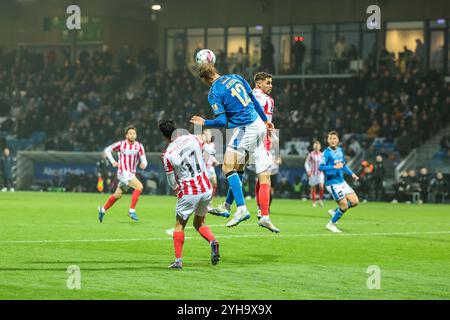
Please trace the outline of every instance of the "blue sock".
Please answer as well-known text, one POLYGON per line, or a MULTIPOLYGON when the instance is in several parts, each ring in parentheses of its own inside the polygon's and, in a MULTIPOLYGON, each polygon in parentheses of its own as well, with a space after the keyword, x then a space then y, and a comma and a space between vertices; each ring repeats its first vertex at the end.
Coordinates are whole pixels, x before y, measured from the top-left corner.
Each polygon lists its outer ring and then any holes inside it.
POLYGON ((349 201, 347 201, 348 208, 351 208, 352 207, 352 203, 349 201))
POLYGON ((339 207, 335 210, 335 212, 331 220, 334 224, 341 218, 344 213, 339 207))
MULTIPOLYGON (((231 206, 234 201, 234 196, 231 187, 229 187, 227 193, 226 199, 225 202, 231 206)), ((244 172, 238 172, 239 177, 241 182, 242 183, 244 175, 244 172)))
POLYGON ((236 172, 230 172, 227 176, 228 183, 232 192, 233 195, 236 201, 236 205, 239 207, 245 205, 244 197, 242 189, 242 183, 239 176, 236 172))

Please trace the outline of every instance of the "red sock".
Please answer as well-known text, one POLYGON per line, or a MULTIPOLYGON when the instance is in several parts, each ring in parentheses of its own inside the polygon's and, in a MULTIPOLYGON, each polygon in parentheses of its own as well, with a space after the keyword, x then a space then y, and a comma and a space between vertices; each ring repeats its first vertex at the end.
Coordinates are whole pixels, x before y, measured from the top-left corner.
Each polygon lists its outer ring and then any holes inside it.
POLYGON ((173 237, 175 253, 175 257, 178 259, 182 257, 182 252, 184 241, 184 233, 183 231, 173 232, 173 237))
POLYGON ((218 186, 213 186, 212 189, 213 187, 212 197, 214 197, 216 193, 217 187, 218 186))
POLYGON ((311 192, 312 200, 313 201, 317 200, 316 199, 316 191, 313 191, 311 192))
POLYGON ((103 207, 104 207, 105 211, 109 209, 117 200, 113 195, 111 195, 106 203, 103 207))
POLYGON ((261 215, 264 216, 268 216, 269 214, 270 193, 270 185, 268 184, 261 184, 259 187, 259 194, 258 192, 259 199, 259 203, 261 211, 261 215))
POLYGON ((204 225, 198 229, 198 231, 202 237, 210 243, 211 241, 215 240, 215 238, 212 232, 208 226, 204 225))
POLYGON ((133 191, 132 196, 131 204, 130 208, 133 209, 135 209, 137 203, 140 195, 141 194, 141 190, 137 190, 137 189, 133 191))
POLYGON ((260 206, 259 195, 260 186, 259 181, 256 181, 255 186, 255 195, 256 203, 258 207, 260 206))
POLYGON ((322 200, 324 195, 324 189, 320 189, 319 194, 320 200, 322 200))

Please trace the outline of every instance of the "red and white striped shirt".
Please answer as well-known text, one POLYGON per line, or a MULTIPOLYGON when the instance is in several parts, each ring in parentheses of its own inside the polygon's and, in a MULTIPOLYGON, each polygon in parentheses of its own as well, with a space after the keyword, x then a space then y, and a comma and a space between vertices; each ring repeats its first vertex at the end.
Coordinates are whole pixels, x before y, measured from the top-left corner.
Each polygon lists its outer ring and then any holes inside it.
POLYGON ((136 141, 130 143, 127 139, 125 140, 119 141, 111 145, 105 149, 105 152, 112 163, 114 160, 111 153, 113 152, 117 152, 119 157, 119 162, 118 173, 122 174, 126 172, 134 174, 136 173, 136 169, 139 161, 147 165, 147 162, 144 148, 142 144, 136 141))
POLYGON ((263 109, 267 117, 269 122, 272 122, 272 118, 274 109, 274 101, 268 94, 264 93, 264 91, 259 88, 253 88, 253 93, 255 97, 263 109))
POLYGON ((315 152, 317 151, 313 151, 308 154, 308 155, 305 162, 305 168, 308 174, 309 172, 311 176, 316 176, 323 175, 323 172, 319 170, 320 163, 322 162, 323 156, 322 152, 321 151, 315 152))
POLYGON ((190 134, 184 135, 178 137, 169 144, 166 151, 161 156, 164 169, 166 173, 175 172, 176 180, 178 187, 178 197, 180 198, 185 195, 195 195, 204 193, 212 189, 212 187, 206 173, 206 165, 203 156, 203 142, 199 140, 196 136, 190 134))

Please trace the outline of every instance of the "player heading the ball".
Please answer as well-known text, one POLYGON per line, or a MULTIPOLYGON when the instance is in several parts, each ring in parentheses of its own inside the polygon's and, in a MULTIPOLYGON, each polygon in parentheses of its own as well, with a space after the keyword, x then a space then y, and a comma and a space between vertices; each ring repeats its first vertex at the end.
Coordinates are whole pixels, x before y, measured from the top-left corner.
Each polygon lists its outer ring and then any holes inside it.
POLYGON ((255 168, 258 175, 270 175, 269 171, 272 164, 271 156, 264 147, 264 141, 268 130, 273 130, 273 124, 269 122, 261 106, 253 94, 251 87, 242 76, 235 74, 219 75, 213 64, 204 63, 197 66, 198 75, 210 88, 208 99, 215 116, 215 120, 206 120, 198 116, 193 116, 190 122, 196 125, 211 127, 222 127, 235 129, 233 135, 225 152, 222 170, 226 177, 235 199, 237 208, 232 220, 227 223, 228 228, 235 226, 251 217, 246 205, 242 189, 242 183, 237 171, 242 171, 251 153, 254 153, 255 168))

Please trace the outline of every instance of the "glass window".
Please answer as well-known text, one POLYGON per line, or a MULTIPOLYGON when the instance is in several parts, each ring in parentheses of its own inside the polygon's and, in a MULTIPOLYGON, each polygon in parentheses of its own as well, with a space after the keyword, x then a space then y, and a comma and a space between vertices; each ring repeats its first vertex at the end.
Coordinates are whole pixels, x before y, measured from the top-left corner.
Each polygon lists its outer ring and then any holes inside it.
POLYGON ((424 34, 423 29, 419 29, 413 30, 414 29, 407 30, 403 30, 400 29, 396 30, 388 30, 386 34, 386 49, 390 52, 394 54, 397 59, 399 57, 399 53, 404 51, 404 45, 410 50, 415 51, 417 46, 416 39, 419 39, 423 44, 424 34))
MULTIPOLYGON (((274 53, 273 55, 274 59, 274 63, 275 73, 282 73, 286 72, 290 69, 291 59, 291 26, 272 26, 271 29, 272 36, 271 38, 271 42, 274 48, 274 53)), ((267 62, 264 64, 268 64, 268 60, 267 62)))
POLYGON ((249 34, 262 34, 263 32, 263 26, 261 25, 256 25, 258 26, 250 27, 248 29, 249 34))
POLYGON ((205 29, 201 28, 199 29, 188 29, 187 32, 187 63, 190 64, 194 63, 195 59, 195 56, 198 51, 205 48, 204 44, 205 38, 205 29))
POLYGON ((232 27, 228 28, 228 34, 231 35, 245 35, 245 27, 232 27))
POLYGON ((362 46, 362 50, 361 57, 366 60, 371 60, 376 58, 377 51, 376 44, 376 33, 374 32, 364 32, 363 35, 362 42, 363 40, 362 46))
POLYGON ((315 62, 315 71, 320 73, 324 73, 328 72, 331 61, 334 57, 336 42, 335 25, 317 25, 316 29, 315 46, 316 51, 315 52, 316 61, 315 62))
POLYGON ((312 59, 313 39, 313 25, 298 25, 293 27, 293 33, 292 37, 293 41, 292 50, 292 56, 293 60, 291 62, 294 73, 304 73, 311 68, 312 59), (303 66, 296 65, 297 56, 300 60, 303 52, 303 66))
POLYGON ((430 23, 430 28, 437 29, 445 29, 446 25, 446 19, 438 19, 434 20, 431 20, 430 23))
POLYGON ((261 63, 261 56, 262 40, 261 36, 250 36, 249 39, 249 63, 251 68, 255 68, 256 69, 260 67, 261 63))
POLYGON ((207 31, 207 47, 215 53, 216 57, 216 67, 221 73, 225 73, 225 36, 224 37, 225 32, 225 28, 209 28, 207 31))
POLYGON ((225 49, 225 45, 224 28, 209 28, 207 31, 207 47, 216 53, 220 50, 224 51, 225 49))
POLYGON ((443 30, 431 31, 430 42, 430 68, 439 72, 443 72, 444 68, 444 61, 445 57, 444 50, 444 35, 445 31, 443 30))
POLYGON ((184 66, 186 61, 185 48, 185 33, 183 29, 171 29, 166 33, 168 34, 167 41, 166 61, 167 67, 171 71, 184 66))
POLYGON ((424 22, 420 21, 411 21, 407 22, 388 22, 387 25, 387 29, 389 30, 393 29, 397 30, 404 29, 423 29, 424 27, 424 22))

